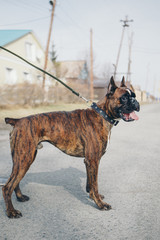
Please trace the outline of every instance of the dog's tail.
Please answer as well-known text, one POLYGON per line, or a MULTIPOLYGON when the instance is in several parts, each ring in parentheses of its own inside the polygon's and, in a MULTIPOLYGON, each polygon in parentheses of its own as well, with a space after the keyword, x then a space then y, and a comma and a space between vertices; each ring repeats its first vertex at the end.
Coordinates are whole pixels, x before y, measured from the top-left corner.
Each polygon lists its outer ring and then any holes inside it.
POLYGON ((6 125, 7 124, 11 124, 9 125, 15 126, 16 124, 19 120, 20 119, 9 118, 5 118, 6 125))

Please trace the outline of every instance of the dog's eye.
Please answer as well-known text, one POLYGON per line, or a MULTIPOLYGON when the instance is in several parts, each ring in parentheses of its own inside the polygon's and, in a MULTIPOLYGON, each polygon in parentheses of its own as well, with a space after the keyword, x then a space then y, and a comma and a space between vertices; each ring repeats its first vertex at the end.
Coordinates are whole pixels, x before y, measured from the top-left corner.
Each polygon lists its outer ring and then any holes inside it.
POLYGON ((121 103, 126 103, 128 101, 128 97, 125 95, 123 96, 122 96, 120 100, 121 100, 121 103))
POLYGON ((135 99, 136 96, 134 92, 131 92, 131 97, 134 97, 135 99))

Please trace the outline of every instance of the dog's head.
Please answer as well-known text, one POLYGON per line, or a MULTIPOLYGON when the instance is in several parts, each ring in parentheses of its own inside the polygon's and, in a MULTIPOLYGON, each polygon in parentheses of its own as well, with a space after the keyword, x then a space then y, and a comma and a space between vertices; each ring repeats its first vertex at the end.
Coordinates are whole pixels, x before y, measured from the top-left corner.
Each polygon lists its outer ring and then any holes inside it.
POLYGON ((106 101, 107 107, 106 105, 105 110, 108 110, 108 115, 113 119, 122 119, 127 122, 131 121, 138 120, 138 117, 135 112, 140 110, 140 106, 137 100, 136 101, 136 96, 133 90, 128 88, 127 87, 125 83, 124 76, 122 79, 120 87, 119 87, 116 85, 114 80, 113 77, 111 77, 106 96, 106 101))

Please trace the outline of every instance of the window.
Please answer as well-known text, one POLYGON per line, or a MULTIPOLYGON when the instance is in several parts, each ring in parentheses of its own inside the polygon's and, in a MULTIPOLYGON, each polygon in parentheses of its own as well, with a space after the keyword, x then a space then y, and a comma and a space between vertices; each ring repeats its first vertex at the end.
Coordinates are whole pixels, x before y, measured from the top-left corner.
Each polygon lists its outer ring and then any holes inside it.
POLYGON ((35 61, 36 58, 35 53, 35 45, 31 44, 33 43, 27 42, 25 43, 26 51, 26 58, 30 60, 35 61))
POLYGON ((11 68, 6 68, 6 81, 5 79, 6 84, 15 84, 17 81, 17 75, 16 70, 15 70, 11 68))
POLYGON ((23 73, 24 77, 24 81, 26 81, 30 83, 32 83, 32 77, 30 73, 25 72, 23 73))
POLYGON ((36 55, 37 55, 36 58, 37 56, 37 61, 40 62, 41 62, 43 54, 42 50, 38 49, 36 55))
POLYGON ((37 75, 38 84, 39 82, 41 84, 43 80, 43 77, 41 75, 37 75))

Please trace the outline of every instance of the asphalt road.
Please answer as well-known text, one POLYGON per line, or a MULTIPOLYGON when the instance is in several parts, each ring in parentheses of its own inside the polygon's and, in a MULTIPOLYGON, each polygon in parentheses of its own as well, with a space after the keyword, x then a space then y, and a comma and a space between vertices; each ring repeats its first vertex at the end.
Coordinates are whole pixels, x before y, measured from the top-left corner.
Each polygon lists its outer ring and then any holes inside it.
MULTIPOLYGON (((111 140, 106 153, 103 157, 101 161, 99 173, 99 192, 105 195, 105 201, 112 205, 113 210, 107 211, 102 211, 98 210, 94 202, 89 199, 85 190, 86 174, 83 159, 70 157, 61 152, 51 145, 45 143, 43 149, 39 150, 36 160, 31 167, 21 184, 21 188, 24 194, 30 196, 30 201, 23 203, 16 202, 14 193, 12 198, 14 206, 22 212, 23 217, 19 219, 8 219, 5 213, 5 207, 0 188, 0 239, 5 240, 38 240, 43 239, 56 240, 77 240, 81 239, 94 240, 122 240, 126 239, 133 240, 160 240, 160 104, 142 106, 139 115, 139 121, 128 123, 122 122, 112 130, 111 140)), ((1 130, 0 139, 0 178, 8 177, 11 171, 12 165, 9 149, 8 130, 1 130)))

